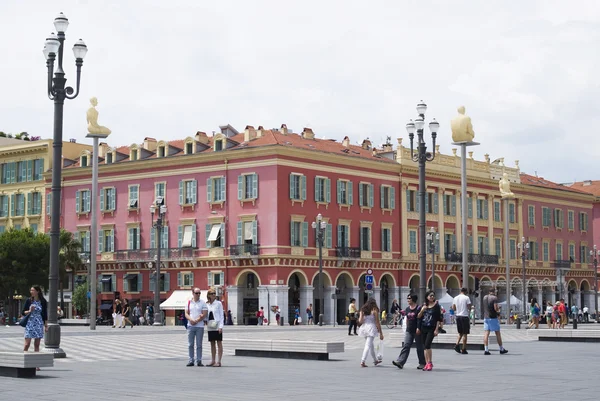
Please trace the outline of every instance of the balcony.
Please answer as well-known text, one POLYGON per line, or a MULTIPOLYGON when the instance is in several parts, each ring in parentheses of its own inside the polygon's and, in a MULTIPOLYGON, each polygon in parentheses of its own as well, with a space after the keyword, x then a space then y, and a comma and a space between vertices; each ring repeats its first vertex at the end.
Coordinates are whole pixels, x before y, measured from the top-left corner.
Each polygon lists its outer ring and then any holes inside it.
MULTIPOLYGON (((159 252, 155 247, 151 249, 123 250, 119 250, 115 252, 115 260, 125 262, 129 261, 134 262, 153 261, 159 252)), ((194 248, 188 247, 183 248, 162 248, 160 254, 162 260, 175 260, 190 259, 194 257, 194 248)))
MULTIPOLYGON (((467 256, 467 262, 470 264, 474 264, 483 265, 481 264, 490 265, 499 265, 499 259, 498 255, 477 254, 473 254, 469 253, 467 256)), ((453 253, 446 253, 445 258, 446 262, 451 263, 462 263, 463 259, 463 254, 461 253, 451 252, 453 253)))
POLYGON ((340 258, 353 259, 360 259, 361 255, 361 251, 360 247, 341 247, 339 246, 335 248, 336 252, 336 257, 340 258))
POLYGON ((571 267, 571 263, 575 262, 571 259, 569 260, 554 260, 553 264, 556 269, 570 269, 571 267))
POLYGON ((240 266, 243 262, 240 261, 243 259, 250 259, 254 265, 258 265, 258 257, 260 248, 260 244, 251 244, 247 243, 243 244, 230 245, 229 250, 229 254, 233 262, 236 266, 240 266))

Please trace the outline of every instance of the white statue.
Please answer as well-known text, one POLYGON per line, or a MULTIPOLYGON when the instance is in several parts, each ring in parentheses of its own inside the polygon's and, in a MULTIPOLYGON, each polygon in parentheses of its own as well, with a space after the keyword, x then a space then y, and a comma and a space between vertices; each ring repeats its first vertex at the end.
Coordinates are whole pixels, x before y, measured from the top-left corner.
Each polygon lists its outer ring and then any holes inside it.
POLYGON ((459 114, 451 121, 452 138, 454 142, 469 142, 473 141, 474 137, 474 133, 471 118, 465 114, 465 106, 460 106, 457 110, 459 114))
POLYGON ((96 97, 92 97, 90 100, 91 105, 86 114, 86 118, 88 123, 88 130, 89 134, 91 134, 106 137, 111 133, 111 130, 106 127, 98 125, 98 116, 99 114, 95 107, 96 107, 98 102, 96 97))
POLYGON ((507 173, 503 173, 503 177, 499 180, 499 190, 502 198, 512 198, 516 195, 510 191, 510 182, 509 182, 507 173))

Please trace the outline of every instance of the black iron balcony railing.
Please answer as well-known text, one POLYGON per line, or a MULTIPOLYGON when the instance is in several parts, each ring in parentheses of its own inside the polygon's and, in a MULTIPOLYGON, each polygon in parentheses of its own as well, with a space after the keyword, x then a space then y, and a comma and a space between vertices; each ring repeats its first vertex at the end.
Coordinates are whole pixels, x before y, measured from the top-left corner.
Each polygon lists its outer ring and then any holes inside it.
MULTIPOLYGON (((491 264, 489 265, 499 264, 499 259, 498 255, 476 254, 472 254, 470 252, 467 256, 467 262, 474 264, 491 264)), ((445 254, 445 258, 446 262, 457 263, 462 263, 463 259, 463 253, 450 252, 445 254)))
POLYGON ((568 260, 554 260, 554 267, 557 268, 570 268, 573 261, 572 259, 568 260))
POLYGON ((352 247, 338 246, 335 248, 336 252, 336 257, 340 258, 359 259, 360 259, 361 255, 361 251, 360 247, 352 247))
MULTIPOLYGON (((115 259, 118 261, 153 261, 159 252, 155 247, 151 249, 123 250, 119 250, 115 252, 115 259)), ((161 249, 161 259, 168 260, 175 260, 179 259, 190 258, 194 256, 194 248, 188 247, 183 248, 165 248, 161 249)))
POLYGON ((235 245, 230 245, 229 250, 231 256, 239 257, 244 256, 255 256, 259 255, 260 244, 237 244, 235 245))

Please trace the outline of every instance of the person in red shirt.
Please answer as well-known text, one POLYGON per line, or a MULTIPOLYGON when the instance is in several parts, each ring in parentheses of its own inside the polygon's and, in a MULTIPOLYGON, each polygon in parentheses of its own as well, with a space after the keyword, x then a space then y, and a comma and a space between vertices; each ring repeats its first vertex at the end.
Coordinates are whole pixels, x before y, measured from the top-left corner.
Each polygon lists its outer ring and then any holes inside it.
POLYGON ((560 298, 560 304, 558 308, 560 319, 560 328, 564 329, 568 321, 566 311, 565 303, 564 299, 560 298))

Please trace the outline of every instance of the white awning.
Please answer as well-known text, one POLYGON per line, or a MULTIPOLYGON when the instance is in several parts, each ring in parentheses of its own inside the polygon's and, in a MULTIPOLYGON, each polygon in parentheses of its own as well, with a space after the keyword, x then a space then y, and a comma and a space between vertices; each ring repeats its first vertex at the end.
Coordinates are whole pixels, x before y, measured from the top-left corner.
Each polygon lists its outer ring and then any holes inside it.
POLYGON ((184 231, 182 243, 181 247, 191 247, 192 245, 192 225, 188 225, 184 227, 184 231))
POLYGON ((216 241, 221 228, 221 224, 214 224, 211 229, 208 241, 216 241))
POLYGON ((245 222, 244 231, 244 240, 253 240, 253 222, 245 222))
MULTIPOLYGON (((187 307, 188 301, 193 298, 192 290, 190 288, 186 290, 174 290, 167 300, 160 304, 160 310, 185 310, 187 307)), ((202 290, 201 292, 200 299, 207 301, 206 293, 207 295, 208 290, 202 290)))

